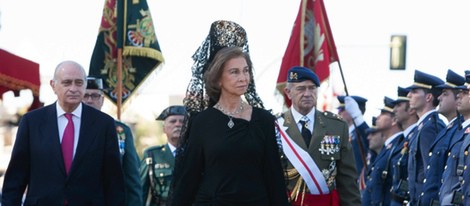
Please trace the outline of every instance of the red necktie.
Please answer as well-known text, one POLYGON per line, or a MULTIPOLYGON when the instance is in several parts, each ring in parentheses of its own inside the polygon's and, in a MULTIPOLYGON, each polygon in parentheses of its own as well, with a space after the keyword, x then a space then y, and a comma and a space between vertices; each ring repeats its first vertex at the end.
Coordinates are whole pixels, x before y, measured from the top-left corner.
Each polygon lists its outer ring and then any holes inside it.
POLYGON ((61 145, 63 157, 66 170, 66 173, 69 174, 70 167, 72 163, 73 158, 74 138, 74 125, 72 119, 73 114, 67 113, 65 115, 66 119, 67 117, 68 122, 64 131, 61 145))

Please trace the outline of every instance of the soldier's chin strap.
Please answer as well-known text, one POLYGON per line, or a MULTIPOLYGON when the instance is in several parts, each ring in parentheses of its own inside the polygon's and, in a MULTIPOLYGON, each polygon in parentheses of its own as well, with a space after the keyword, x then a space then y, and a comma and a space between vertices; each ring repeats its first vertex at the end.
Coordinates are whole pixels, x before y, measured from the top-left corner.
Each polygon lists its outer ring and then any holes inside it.
POLYGON ((148 167, 148 173, 150 185, 151 193, 152 198, 156 198, 155 199, 158 206, 160 203, 161 198, 158 195, 156 187, 156 183, 154 177, 154 172, 155 174, 153 163, 153 155, 151 151, 147 151, 147 156, 146 160, 145 160, 148 167))

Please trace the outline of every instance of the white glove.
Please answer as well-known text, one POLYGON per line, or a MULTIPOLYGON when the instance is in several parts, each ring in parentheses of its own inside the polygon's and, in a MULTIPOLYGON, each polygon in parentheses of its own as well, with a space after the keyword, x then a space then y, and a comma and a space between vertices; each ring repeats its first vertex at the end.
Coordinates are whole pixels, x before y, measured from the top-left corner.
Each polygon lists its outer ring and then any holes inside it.
POLYGON ((345 109, 350 115, 353 119, 356 125, 357 126, 361 125, 364 122, 362 113, 357 102, 351 97, 350 96, 346 96, 344 99, 345 105, 345 109))

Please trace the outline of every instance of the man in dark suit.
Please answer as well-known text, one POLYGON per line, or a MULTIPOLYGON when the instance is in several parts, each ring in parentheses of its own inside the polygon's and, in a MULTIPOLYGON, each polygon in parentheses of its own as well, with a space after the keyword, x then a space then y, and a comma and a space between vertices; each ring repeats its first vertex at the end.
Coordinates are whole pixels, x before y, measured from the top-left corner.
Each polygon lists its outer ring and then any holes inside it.
MULTIPOLYGON (((139 174, 139 159, 134 144, 134 138, 131 129, 121 121, 115 120, 117 136, 119 143, 119 150, 120 150, 122 166, 124 175, 126 206, 138 206, 143 205, 142 194, 142 186, 139 174)), ((102 78, 87 77, 87 85, 86 92, 84 96, 83 103, 93 107, 96 109, 101 110, 104 102, 102 78)))
POLYGON ((175 163, 175 154, 177 145, 180 138, 182 127, 184 123, 184 119, 187 114, 185 107, 177 105, 167 107, 156 119, 157 120, 163 121, 163 130, 167 138, 167 144, 149 147, 144 151, 140 169, 140 175, 143 186, 143 197, 144 201, 148 200, 148 204, 144 205, 155 206, 166 205, 171 182, 173 175, 173 171, 175 163))
POLYGON ((292 103, 290 109, 277 119, 278 132, 282 145, 283 157, 287 163, 286 170, 288 181, 288 188, 292 205, 360 205, 360 194, 357 182, 357 174, 352 147, 349 141, 348 128, 347 123, 331 112, 322 112, 316 109, 317 89, 320 85, 317 75, 307 68, 303 67, 293 67, 288 72, 288 81, 284 91, 292 103))
POLYGON ((27 188, 24 205, 52 206, 65 205, 71 206, 94 205, 100 206, 105 205, 119 206, 124 204, 124 186, 116 131, 113 118, 93 108, 81 103, 86 87, 86 73, 82 66, 72 61, 64 61, 57 66, 53 78, 49 83, 57 96, 57 102, 40 109, 32 111, 24 115, 20 123, 10 161, 6 172, 2 194, 2 206, 16 206, 21 205, 23 194, 27 188))

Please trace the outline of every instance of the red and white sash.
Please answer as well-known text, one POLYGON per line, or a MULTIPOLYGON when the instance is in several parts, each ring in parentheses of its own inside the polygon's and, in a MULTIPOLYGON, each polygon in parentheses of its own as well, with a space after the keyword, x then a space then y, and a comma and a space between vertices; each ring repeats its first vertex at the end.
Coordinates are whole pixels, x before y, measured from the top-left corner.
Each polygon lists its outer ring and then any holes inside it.
POLYGON ((287 127, 283 126, 284 124, 284 119, 280 117, 277 121, 276 126, 280 132, 282 145, 284 153, 289 160, 293 166, 299 173, 302 177, 306 184, 312 194, 321 194, 319 195, 329 194, 329 189, 325 179, 322 173, 308 152, 304 150, 291 139, 286 132, 287 127))

